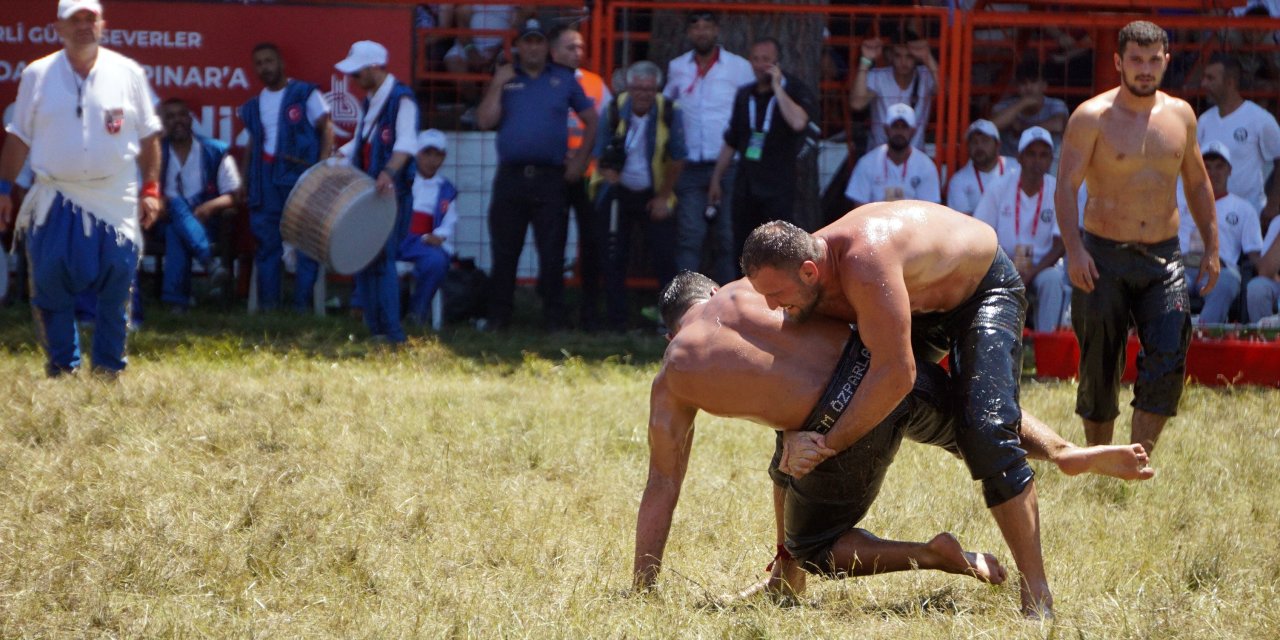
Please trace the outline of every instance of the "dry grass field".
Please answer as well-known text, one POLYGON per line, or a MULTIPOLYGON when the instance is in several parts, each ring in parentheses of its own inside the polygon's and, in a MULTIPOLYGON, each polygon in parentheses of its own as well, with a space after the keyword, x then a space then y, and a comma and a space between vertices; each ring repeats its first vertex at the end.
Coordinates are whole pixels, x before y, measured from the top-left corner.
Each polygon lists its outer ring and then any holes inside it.
MULTIPOLYGON (((362 331, 349 320, 217 315, 156 318, 133 339, 130 371, 119 383, 44 379, 25 307, 0 311, 0 374, 7 396, 0 408, 0 637, 530 638, 1011 638, 1275 638, 1280 628, 1280 390, 1191 388, 1155 459, 1158 477, 1143 484, 1062 475, 1037 462, 1044 545, 1059 616, 1051 623, 1022 622, 1014 582, 996 588, 957 576, 918 572, 840 581, 812 580, 802 607, 751 604, 719 611, 701 608, 705 598, 757 581, 773 552, 769 484, 764 472, 772 447, 772 432, 750 423, 702 418, 659 589, 643 597, 628 594, 635 514, 647 467, 647 391, 663 345, 658 337, 479 335, 466 329, 416 337, 406 349, 389 353, 348 337, 362 331)), ((944 530, 1010 564, 1009 555, 961 464, 937 451, 906 443, 864 525, 881 536, 920 541, 944 530)), ((1074 440, 1083 438, 1072 413, 1073 385, 1025 381, 1023 403, 1074 440)))

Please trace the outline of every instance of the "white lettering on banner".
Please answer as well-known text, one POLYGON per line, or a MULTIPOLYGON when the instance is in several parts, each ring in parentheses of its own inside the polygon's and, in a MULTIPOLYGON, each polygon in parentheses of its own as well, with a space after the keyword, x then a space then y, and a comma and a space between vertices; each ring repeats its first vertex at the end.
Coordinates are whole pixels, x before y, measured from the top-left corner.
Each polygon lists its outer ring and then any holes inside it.
POLYGON ((11 82, 16 83, 20 81, 22 73, 27 65, 25 61, 17 61, 15 62, 0 60, 0 83, 5 82, 11 82))
POLYGON ((30 28, 27 32, 27 39, 34 44, 61 44, 61 40, 54 23, 49 24, 30 28))
POLYGON ((14 25, 0 25, 0 44, 20 44, 25 42, 24 25, 21 21, 14 25))
POLYGON ((196 133, 217 139, 225 143, 231 144, 234 138, 233 119, 235 108, 231 106, 205 106, 201 108, 199 116, 192 114, 192 128, 196 133))
POLYGON ((228 66, 214 67, 151 65, 143 65, 147 75, 153 86, 158 89, 164 87, 214 89, 250 89, 246 73, 242 68, 228 66))
POLYGON ((202 48, 203 36, 200 32, 189 32, 181 31, 175 32, 114 29, 109 29, 104 31, 101 44, 116 48, 126 47, 143 48, 192 49, 202 48))

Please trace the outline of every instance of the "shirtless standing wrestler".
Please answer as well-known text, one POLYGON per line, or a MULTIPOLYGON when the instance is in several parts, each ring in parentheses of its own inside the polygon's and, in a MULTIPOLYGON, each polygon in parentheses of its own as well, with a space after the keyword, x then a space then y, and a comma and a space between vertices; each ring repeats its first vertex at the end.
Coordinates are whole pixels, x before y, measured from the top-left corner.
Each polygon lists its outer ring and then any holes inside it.
MULTIPOLYGON (((784 322, 744 280, 732 283, 717 292, 714 283, 701 274, 683 272, 662 292, 663 318, 672 331, 671 342, 652 387, 649 429, 650 471, 638 515, 634 575, 637 588, 649 587, 656 581, 691 450, 696 411, 748 419, 783 430, 824 429, 856 389, 870 357, 846 323, 822 318, 800 326, 784 322)), ((954 414, 948 406, 948 379, 937 365, 922 361, 914 394, 866 438, 796 481, 779 474, 780 450, 771 465, 779 543, 788 551, 774 567, 773 589, 803 587, 803 569, 836 575, 863 575, 920 568, 967 574, 999 584, 1006 574, 992 556, 965 552, 951 534, 939 534, 927 543, 886 542, 854 526, 869 509, 902 437, 937 445, 956 454, 954 414)), ((1143 480, 1153 475, 1141 446, 1077 448, 1029 415, 1024 419, 1024 439, 1033 457, 1051 460, 1069 476, 1086 472, 1143 480)))
POLYGON ((1064 137, 1055 201, 1072 287, 1072 324, 1082 349, 1076 411, 1082 417, 1088 444, 1110 444, 1118 409, 1118 392, 1130 324, 1135 325, 1142 346, 1134 392, 1131 441, 1152 451, 1168 418, 1175 415, 1183 388, 1186 354, 1190 339, 1190 312, 1178 241, 1177 178, 1181 176, 1189 209, 1205 243, 1202 293, 1208 293, 1216 283, 1220 269, 1214 198, 1197 142, 1195 113, 1187 103, 1157 90, 1169 60, 1167 35, 1151 22, 1133 21, 1120 31, 1115 64, 1122 77, 1122 85, 1085 102, 1071 115, 1064 137), (1083 234, 1068 233, 1079 224, 1077 195, 1082 179, 1089 184, 1083 234))
POLYGON ((949 352, 958 422, 955 439, 974 479, 982 482, 984 497, 1020 571, 1023 612, 1029 616, 1051 616, 1052 600, 1041 553, 1038 509, 1033 475, 1020 444, 1019 378, 1022 366, 1021 337, 1026 305, 1024 287, 1010 258, 999 249, 995 232, 987 224, 938 204, 910 200, 863 205, 812 235, 785 222, 765 223, 749 235, 742 254, 742 271, 771 308, 782 308, 794 322, 821 315, 857 324, 863 341, 875 356, 858 395, 824 438, 786 435, 786 463, 798 478, 820 461, 855 444, 885 418, 913 388, 917 359, 935 363, 949 352))

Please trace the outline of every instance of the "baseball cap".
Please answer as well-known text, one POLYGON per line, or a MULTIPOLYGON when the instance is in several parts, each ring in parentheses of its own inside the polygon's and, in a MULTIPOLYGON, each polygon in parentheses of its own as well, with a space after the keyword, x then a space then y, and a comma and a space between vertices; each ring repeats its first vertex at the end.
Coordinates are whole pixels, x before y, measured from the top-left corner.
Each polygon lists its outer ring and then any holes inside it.
POLYGON ((383 66, 387 64, 388 56, 386 48, 377 42, 369 41, 358 41, 352 45, 347 57, 335 65, 336 69, 345 74, 353 74, 368 66, 383 66))
POLYGON ((992 121, 985 119, 979 119, 972 122, 968 128, 966 138, 975 133, 980 133, 999 141, 1000 137, 998 129, 992 121))
POLYGON ((524 25, 520 28, 517 40, 521 40, 530 35, 536 35, 542 38, 546 39, 546 32, 539 20, 535 18, 531 18, 525 21, 524 25))
POLYGON ((1037 142, 1042 142, 1048 145, 1051 151, 1054 147, 1054 145, 1051 134, 1044 128, 1038 126, 1034 126, 1025 130, 1021 135, 1018 146, 1018 152, 1020 153, 1024 150, 1031 144, 1037 142))
POLYGON ((76 13, 83 10, 91 11, 100 17, 103 12, 102 6, 100 2, 96 0, 59 0, 57 13, 58 19, 65 19, 69 18, 76 13))
POLYGON ((687 23, 691 25, 699 21, 707 21, 718 25, 718 20, 715 13, 711 11, 703 9, 698 9, 690 12, 687 17, 687 23))
POLYGON ((442 131, 433 128, 420 132, 417 138, 417 151, 420 152, 428 148, 434 148, 443 152, 447 151, 447 139, 445 135, 442 131))
POLYGON ((1201 152, 1202 158, 1206 158, 1211 155, 1218 155, 1230 165, 1232 162, 1229 150, 1223 142, 1214 140, 1208 143, 1201 148, 1201 152))
POLYGON ((887 125, 891 125, 899 120, 904 121, 909 127, 916 128, 916 118, 914 110, 908 105, 903 103, 899 103, 891 106, 887 109, 885 121, 887 125))

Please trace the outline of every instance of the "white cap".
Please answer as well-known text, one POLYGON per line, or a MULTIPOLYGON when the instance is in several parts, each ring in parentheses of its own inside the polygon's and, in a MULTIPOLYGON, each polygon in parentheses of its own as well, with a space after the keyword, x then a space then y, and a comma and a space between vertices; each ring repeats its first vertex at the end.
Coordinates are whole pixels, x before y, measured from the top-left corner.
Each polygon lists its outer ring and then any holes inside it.
POLYGON ((1201 148, 1201 152, 1202 158, 1212 155, 1218 155, 1230 165, 1232 162, 1229 150, 1223 142, 1214 140, 1208 143, 1201 148))
POLYGON ((99 16, 103 13, 102 4, 97 0, 59 0, 57 13, 58 19, 67 19, 76 13, 83 10, 87 10, 92 12, 99 16))
POLYGON ((966 138, 975 133, 980 133, 999 141, 1000 135, 997 127, 992 121, 985 119, 979 119, 972 122, 968 128, 966 138))
POLYGON ((433 128, 420 132, 417 138, 417 151, 420 152, 428 148, 434 148, 443 152, 447 152, 447 139, 445 135, 442 131, 433 128))
POLYGON ((905 122, 909 127, 916 128, 916 119, 914 110, 908 105, 903 103, 899 103, 891 106, 887 109, 885 121, 886 125, 891 125, 895 122, 901 120, 905 122))
POLYGON ((383 66, 387 65, 388 55, 386 48, 377 42, 369 41, 358 41, 352 45, 347 57, 335 65, 336 69, 345 74, 353 74, 368 66, 383 66))
POLYGON ((1055 148, 1051 134, 1044 128, 1037 126, 1033 126, 1023 131, 1020 138, 1018 146, 1018 153, 1022 152, 1031 144, 1037 142, 1042 142, 1048 145, 1051 151, 1055 148))

